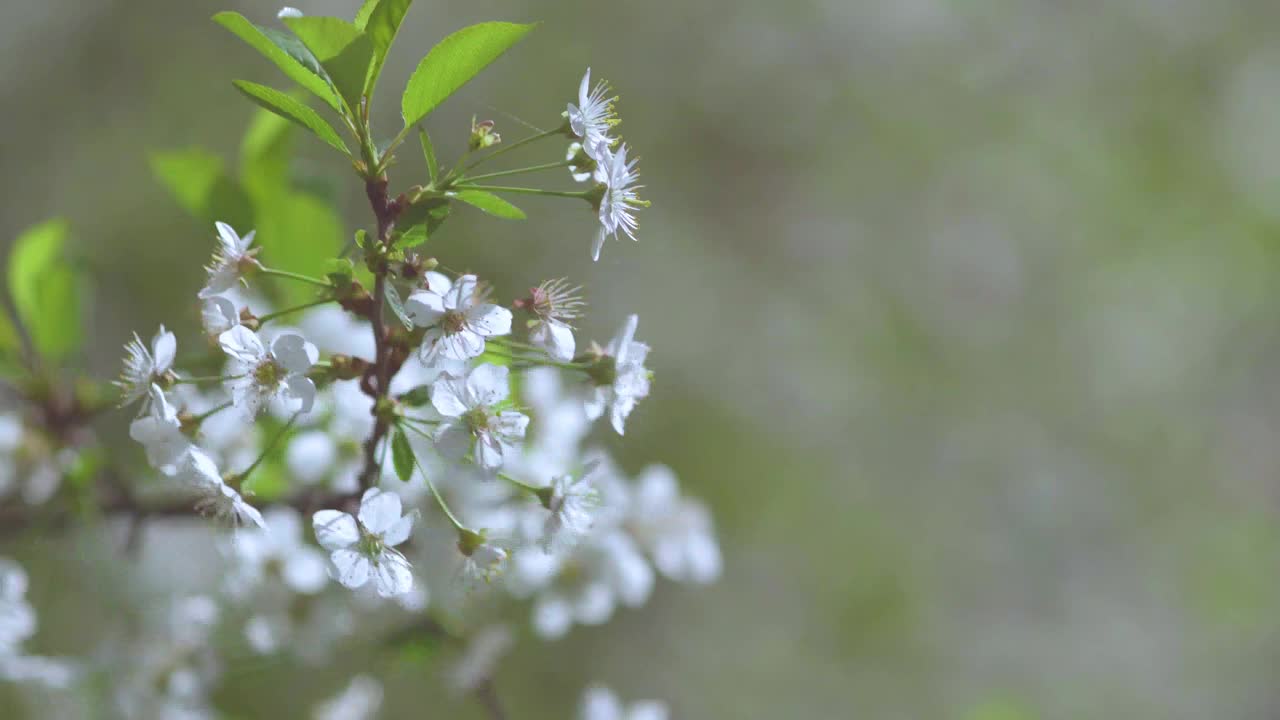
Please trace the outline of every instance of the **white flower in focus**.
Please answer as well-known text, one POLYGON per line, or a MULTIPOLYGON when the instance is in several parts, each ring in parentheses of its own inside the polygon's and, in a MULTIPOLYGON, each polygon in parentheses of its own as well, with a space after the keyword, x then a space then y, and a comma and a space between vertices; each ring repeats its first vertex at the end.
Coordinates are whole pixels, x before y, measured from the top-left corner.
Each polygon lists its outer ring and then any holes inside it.
POLYGON ((405 303, 405 311, 416 326, 428 328, 421 347, 422 362, 429 364, 437 358, 465 360, 479 356, 484 352, 486 338, 507 335, 511 332, 512 314, 508 309, 487 302, 487 293, 479 284, 475 275, 465 275, 446 288, 430 289, 412 294, 405 303))
POLYGON ((376 592, 384 598, 406 593, 412 588, 413 578, 410 565, 404 556, 393 548, 408 539, 416 513, 401 516, 402 506, 398 494, 371 487, 362 496, 358 519, 345 512, 330 509, 316 512, 313 517, 313 527, 319 544, 330 552, 330 575, 344 586, 353 589, 363 586, 373 574, 376 592))
POLYGON ((381 684, 373 677, 364 674, 355 676, 341 693, 317 706, 312 714, 313 720, 370 720, 376 716, 382 704, 383 692, 381 684))
POLYGON ((636 184, 639 178, 635 168, 638 160, 627 161, 628 148, 625 143, 615 152, 603 147, 595 174, 596 181, 603 186, 603 194, 599 202, 598 215, 601 226, 597 232, 592 249, 592 260, 598 261, 605 239, 611 235, 616 239, 620 230, 635 242, 635 232, 638 226, 634 214, 636 209, 648 205, 639 199, 636 192, 644 187, 636 184))
POLYGON ((189 438, 183 433, 176 412, 168 402, 160 386, 152 384, 150 392, 151 400, 148 414, 134 420, 129 427, 130 437, 144 446, 149 463, 155 468, 167 475, 171 475, 175 472, 177 464, 192 445, 189 438))
POLYGON ((261 513, 245 501, 239 492, 225 483, 214 461, 201 449, 192 446, 183 457, 174 476, 197 493, 196 509, 203 514, 210 515, 220 522, 236 528, 253 524, 260 528, 266 526, 261 513))
POLYGON ((526 309, 535 316, 530 323, 529 339, 531 343, 546 350, 551 358, 565 362, 571 361, 575 354, 576 346, 570 321, 579 317, 585 304, 580 294, 581 286, 571 286, 565 278, 547 281, 531 289, 529 297, 518 301, 516 306, 526 309))
POLYGON ((647 396, 650 389, 649 371, 644 365, 649 349, 645 343, 635 341, 634 337, 638 324, 638 316, 633 314, 628 317, 624 325, 605 349, 600 361, 590 371, 596 385, 584 406, 587 416, 593 420, 600 418, 606 409, 611 409, 610 419, 612 426, 619 435, 624 434, 625 421, 639 400, 647 396))
POLYGON ((234 287, 248 265, 254 262, 250 248, 255 234, 252 230, 242 237, 228 224, 216 221, 215 225, 219 238, 219 244, 215 251, 212 262, 206 269, 209 275, 206 285, 197 295, 202 299, 225 292, 234 287))
POLYGON ((462 458, 470 448, 475 464, 487 469, 494 469, 502 466, 505 454, 511 451, 510 447, 524 437, 530 418, 514 410, 496 410, 495 407, 509 395, 508 368, 487 363, 474 368, 465 380, 444 375, 432 385, 431 402, 436 411, 448 419, 441 426, 436 436, 437 445, 442 454, 453 459, 462 458))
POLYGON ((600 500, 592 484, 593 466, 576 478, 571 475, 561 475, 553 478, 548 509, 551 513, 545 521, 543 547, 549 552, 554 548, 570 547, 589 532, 593 522, 592 510, 600 500))
POLYGON ((213 295, 203 299, 202 306, 202 325, 206 335, 215 337, 240 324, 240 318, 234 303, 229 299, 220 295, 213 295))
POLYGON ((225 383, 234 403, 246 420, 252 421, 268 401, 274 397, 290 398, 301 403, 300 412, 309 412, 315 402, 316 384, 305 375, 318 359, 318 349, 300 335, 288 333, 275 337, 269 353, 256 333, 243 326, 237 326, 219 335, 219 343, 226 354, 232 359, 231 368, 232 378, 225 383))
POLYGON ((176 352, 176 336, 162 326, 153 338, 150 351, 135 332, 134 339, 124 347, 127 354, 121 377, 115 383, 121 391, 120 407, 125 406, 147 395, 152 384, 163 379, 172 368, 176 352))
POLYGON ((626 708, 612 691, 602 686, 592 686, 585 691, 580 705, 578 720, 667 720, 669 712, 665 704, 658 701, 639 701, 626 708))
MULTIPOLYGON (((607 140, 608 132, 618 122, 614 113, 613 103, 616 97, 605 97, 609 91, 608 83, 601 81, 592 89, 590 82, 590 67, 581 80, 578 95, 578 105, 568 104, 567 111, 570 128, 575 135, 581 139, 589 154, 592 147, 598 147, 601 140, 607 140)), ((599 162, 599 157, 591 156, 599 162)))
POLYGON ((283 6, 277 15, 278 19, 295 18, 299 18, 304 16, 304 13, 300 10, 296 8, 288 6, 283 6))

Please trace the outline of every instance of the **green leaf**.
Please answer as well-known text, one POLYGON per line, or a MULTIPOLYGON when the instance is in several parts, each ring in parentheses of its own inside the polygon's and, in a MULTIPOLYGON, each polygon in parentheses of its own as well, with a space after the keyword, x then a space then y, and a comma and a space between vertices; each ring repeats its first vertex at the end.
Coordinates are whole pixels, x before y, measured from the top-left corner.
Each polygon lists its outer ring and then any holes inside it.
POLYGON ((407 392, 400 395, 397 399, 402 403, 411 407, 419 407, 424 406, 430 402, 430 385, 423 384, 416 386, 407 392))
POLYGON ((281 32, 256 26, 238 13, 228 11, 216 14, 213 19, 266 57, 295 82, 320 98, 335 110, 341 112, 341 106, 331 87, 328 79, 314 55, 295 39, 281 32))
POLYGON ((361 97, 373 52, 373 46, 368 37, 352 24, 335 17, 299 17, 284 19, 287 25, 315 56, 329 76, 334 88, 345 101, 349 110, 353 115, 359 112, 361 97))
POLYGON ((364 88, 365 95, 371 98, 387 55, 394 41, 412 0, 380 0, 372 9, 366 24, 362 27, 357 21, 357 27, 366 32, 373 45, 373 52, 364 88))
POLYGON ((392 441, 392 450, 393 462, 397 475, 402 481, 407 482, 412 478, 415 462, 414 454, 407 437, 402 429, 397 428, 392 441))
POLYGON ((387 282, 384 286, 384 296, 390 309, 396 317, 406 329, 412 329, 413 325, 412 321, 407 315, 404 308, 403 303, 397 290, 391 282, 387 282))
POLYGON ((421 62, 410 78, 402 98, 402 114, 407 127, 419 122, 442 102, 526 35, 535 26, 501 22, 491 22, 471 26, 451 34, 434 47, 421 62))
POLYGON ((21 339, 17 329, 12 320, 6 307, 0 306, 0 358, 15 357, 21 353, 21 339))
POLYGON ((434 148, 425 129, 419 126, 418 134, 429 173, 429 177, 432 184, 436 182, 438 174, 438 166, 434 148))
POLYGON ((260 107, 255 113, 241 141, 240 156, 240 183, 250 197, 260 198, 277 194, 289 186, 291 149, 296 125, 290 120, 260 107))
POLYGON ((54 219, 28 229, 15 241, 9 257, 8 280, 10 291, 19 319, 28 330, 37 351, 52 359, 60 359, 78 348, 81 342, 80 275, 63 257, 63 248, 68 230, 67 223, 61 219, 54 219))
POLYGON ((397 223, 401 226, 412 226, 426 221, 428 235, 432 234, 437 226, 441 223, 448 214, 450 205, 449 200, 438 196, 421 199, 417 202, 409 204, 397 219, 397 223))
POLYGON ((323 141, 332 147, 349 156, 350 152, 334 129, 314 110, 285 93, 263 85, 242 80, 233 80, 235 87, 260 106, 309 130, 323 141))
POLYGON ((448 195, 453 198, 477 208, 487 213, 501 218, 517 220, 526 219, 526 215, 522 210, 498 196, 488 192, 476 190, 459 190, 448 195))
POLYGON ((227 175, 221 158, 205 150, 193 148, 187 150, 152 153, 149 158, 153 174, 169 191, 181 207, 194 217, 206 223, 222 220, 236 227, 248 227, 252 222, 251 205, 243 190, 227 175))
POLYGON ((353 21, 355 26, 363 32, 366 28, 372 14, 380 3, 380 0, 364 0, 353 21))
MULTIPOLYGON (((288 270, 313 277, 322 276, 327 269, 327 260, 336 256, 342 246, 345 233, 339 216, 331 204, 309 193, 287 189, 256 199, 256 214, 257 242, 262 249, 264 262, 271 267, 288 270)), ((283 301, 293 304, 300 304, 315 299, 315 288, 301 283, 277 283, 283 301)))
POLYGON ((426 227, 422 222, 411 227, 402 233, 396 243, 396 247, 402 249, 407 249, 415 247, 425 243, 428 238, 426 227))

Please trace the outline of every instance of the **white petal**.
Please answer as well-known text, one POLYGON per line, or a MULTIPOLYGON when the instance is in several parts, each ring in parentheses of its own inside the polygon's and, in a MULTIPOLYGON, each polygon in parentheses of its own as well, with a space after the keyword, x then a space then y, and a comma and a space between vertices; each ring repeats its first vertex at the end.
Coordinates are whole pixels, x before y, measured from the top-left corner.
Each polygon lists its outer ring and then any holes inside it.
POLYGON ((153 339, 152 344, 154 362, 153 373, 162 374, 169 370, 172 366, 176 352, 176 338, 174 333, 166 331, 162 324, 159 331, 153 339))
POLYGON ((369 559, 364 555, 350 549, 341 549, 333 552, 330 558, 331 562, 330 573, 340 583, 346 587, 353 589, 363 586, 368 580, 371 564, 369 559))
POLYGON ((472 441, 472 436, 469 430, 458 424, 450 424, 441 427, 437 432, 435 439, 437 451, 446 458, 453 460, 461 459, 471 447, 472 441))
POLYGON ((431 402, 436 411, 447 417, 461 417, 469 408, 466 388, 459 380, 449 377, 443 377, 432 384, 431 402))
POLYGON ((598 228, 598 230, 593 240, 591 251, 592 260, 598 262, 607 234, 605 227, 598 228))
POLYGON ((427 271, 424 276, 428 290, 438 295, 442 296, 448 292, 452 286, 452 281, 445 275, 439 272, 433 271, 427 271))
POLYGON ((247 364, 255 365, 265 358, 266 351, 261 341, 254 332, 243 326, 238 325, 219 335, 219 343, 225 353, 235 359, 247 364))
POLYGON ((366 491, 362 498, 358 517, 360 522, 368 532, 380 535, 390 529, 401 517, 402 503, 397 493, 385 491, 375 487, 366 491))
POLYGON ((300 335, 289 333, 278 336, 272 343, 272 353, 279 362, 289 371, 302 374, 307 372, 315 364, 319 356, 316 346, 306 340, 300 335))
POLYGON ((553 319, 539 322, 530 333, 529 338, 532 343, 546 350, 549 356, 553 359, 565 362, 571 361, 576 351, 575 339, 571 328, 567 325, 553 319))
POLYGON ((220 222, 215 222, 215 227, 220 239, 223 252, 229 257, 233 258, 238 257, 241 253, 241 240, 238 234, 228 223, 220 222))
POLYGON ((524 437, 530 421, 529 417, 517 411, 502 411, 496 417, 493 428, 494 432, 504 439, 518 439, 524 437))
POLYGON ((407 560, 397 552, 382 552, 375 567, 375 587, 380 597, 391 597, 409 592, 413 584, 413 576, 407 560))
POLYGON ((331 509, 317 511, 313 516, 313 527, 317 541, 321 546, 329 550, 343 549, 355 544, 360 540, 359 530, 355 520, 350 514, 331 509))
POLYGON ((615 358, 619 364, 625 362, 627 351, 633 341, 638 324, 638 315, 633 314, 628 316, 622 327, 608 345, 607 353, 615 358))
POLYGON ((404 303, 404 308, 407 315, 417 327, 429 327, 438 323, 445 311, 442 296, 434 291, 424 291, 412 294, 404 303))
POLYGON ((494 304, 485 304, 476 306, 467 312, 467 325, 478 334, 487 337, 507 335, 511 332, 512 320, 512 314, 510 310, 494 304))
POLYGON ((500 443, 489 433, 484 433, 475 439, 473 453, 476 464, 486 469, 495 469, 503 466, 503 452, 500 443))
POLYGON ((407 540, 409 536, 416 517, 416 512, 405 515, 400 518, 388 529, 383 533, 382 540, 385 545, 389 547, 393 547, 402 543, 407 540))
POLYGON ((505 399, 509 393, 509 371, 508 367, 487 363, 477 366, 466 379, 466 387, 478 405, 493 406, 505 399))
POLYGON ((613 692, 603 687, 597 686, 589 689, 584 694, 579 711, 579 720, 623 720, 623 708, 620 701, 613 692))
POLYGON ((555 640, 564 636, 572 626, 573 619, 570 605, 563 597, 557 594, 549 593, 539 597, 533 608, 532 622, 535 633, 540 637, 547 640, 555 640))
POLYGON ((478 283, 476 275, 469 274, 461 276, 444 296, 444 305, 446 309, 466 309, 470 304, 478 283))
POLYGON ((611 395, 611 389, 604 387, 595 387, 589 396, 584 399, 584 411, 589 419, 593 421, 602 416, 607 405, 609 396, 611 395))
POLYGON ((613 614, 616 604, 614 594, 606 584, 601 582, 592 582, 582 587, 574 604, 574 613, 577 620, 583 625, 599 625, 608 621, 613 614))
POLYGON ((483 354, 485 347, 484 337, 466 328, 458 332, 444 335, 438 342, 438 353, 446 359, 459 360, 467 360, 483 354))
POLYGON ((317 392, 315 384, 311 379, 298 375, 291 375, 286 378, 286 385, 288 389, 288 394, 302 403, 299 412, 306 413, 312 409, 317 392))
POLYGON ((234 303, 225 297, 218 295, 205 298, 202 308, 202 324, 207 334, 212 335, 218 335, 239 324, 239 319, 234 303))

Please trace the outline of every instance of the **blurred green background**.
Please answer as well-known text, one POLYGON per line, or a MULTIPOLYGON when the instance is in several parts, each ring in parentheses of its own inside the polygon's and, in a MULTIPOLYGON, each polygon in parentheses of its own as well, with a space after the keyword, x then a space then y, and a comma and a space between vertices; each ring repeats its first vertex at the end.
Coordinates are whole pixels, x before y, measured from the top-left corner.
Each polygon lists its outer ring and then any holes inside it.
MULTIPOLYGON (((1280 712, 1273 671, 1280 658, 1280 532, 1276 472, 1280 465, 1280 253, 1280 12, 1268 2, 1171 0, 1063 3, 998 0, 534 2, 415 3, 381 80, 383 133, 398 129, 398 89, 430 45, 460 26, 482 20, 546 21, 540 29, 428 120, 439 154, 456 158, 473 114, 493 119, 508 140, 556 122, 587 64, 621 94, 622 135, 640 152, 647 199, 639 243, 609 243, 598 265, 588 259, 592 216, 559 202, 526 200, 530 222, 513 224, 458 211, 433 251, 448 264, 491 276, 505 295, 560 274, 586 285, 592 305, 586 335, 605 340, 625 313, 638 311, 658 383, 630 421, 626 440, 601 436, 631 470, 661 459, 714 511, 726 561, 726 577, 709 590, 660 583, 651 603, 555 644, 526 640, 497 677, 515 718, 568 718, 584 683, 606 681, 627 698, 666 697, 678 718, 1270 718, 1280 712)), ((116 374, 122 341, 161 322, 189 333, 199 323, 194 301, 212 233, 186 216, 149 174, 147 151, 204 145, 233 160, 252 108, 229 84, 234 77, 281 85, 275 70, 208 18, 224 8, 270 23, 279 5, 241 0, 50 0, 0 5, 0 244, 46 216, 67 215, 94 279, 91 369, 102 378, 116 374)), ((245 715, 283 717, 338 688, 351 668, 254 667, 229 669, 221 701, 245 715)), ((83 597, 111 572, 83 573, 84 544, 66 541, 32 575, 45 629, 95 606, 83 597)), ((389 717, 480 717, 477 708, 409 670, 388 671, 389 717)), ((299 172, 336 177, 349 230, 368 224, 359 187, 320 144, 304 139, 299 172)), ((353 15, 357 2, 293 0, 307 14, 353 15)), ((420 161, 409 151, 392 184, 419 181, 420 161)))

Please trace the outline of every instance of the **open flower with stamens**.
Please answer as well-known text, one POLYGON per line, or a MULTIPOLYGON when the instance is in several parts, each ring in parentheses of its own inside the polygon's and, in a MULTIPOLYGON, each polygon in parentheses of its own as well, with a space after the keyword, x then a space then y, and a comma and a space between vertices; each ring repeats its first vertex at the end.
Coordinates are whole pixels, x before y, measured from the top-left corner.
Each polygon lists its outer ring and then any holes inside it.
POLYGON ((592 511, 599 503, 599 496, 594 487, 592 477, 596 469, 594 464, 576 477, 569 475, 560 475, 552 479, 547 507, 550 513, 544 525, 543 547, 547 552, 570 547, 589 532, 593 523, 592 511))
POLYGON ((640 179, 635 169, 638 159, 628 160, 628 147, 624 142, 615 153, 606 148, 601 151, 603 155, 595 172, 596 181, 601 185, 603 192, 599 202, 598 215, 601 226, 598 231, 593 244, 592 259, 598 261, 604 241, 610 235, 617 239, 619 230, 635 241, 637 225, 634 213, 638 208, 647 206, 647 202, 639 199, 637 192, 644 187, 635 183, 640 179))
POLYGON ((580 83, 577 106, 571 103, 567 107, 567 114, 570 128, 575 135, 582 140, 582 145, 589 156, 598 161, 601 159, 594 152, 601 147, 599 141, 606 140, 612 127, 618 123, 613 106, 616 96, 608 96, 610 89, 606 82, 601 81, 592 88, 590 82, 591 71, 588 67, 580 83))
POLYGON ((240 324, 240 317, 235 305, 229 298, 219 295, 212 295, 203 299, 201 309, 202 323, 206 336, 215 337, 240 324))
POLYGON ((594 420, 602 416, 606 409, 611 409, 610 422, 619 435, 624 434, 625 421, 639 400, 647 396, 650 389, 649 371, 644 365, 649 349, 645 343, 633 341, 638 324, 638 316, 633 314, 628 317, 626 322, 588 372, 596 386, 586 401, 584 408, 589 418, 594 420))
POLYGON ((172 367, 176 352, 176 336, 162 325, 152 339, 150 351, 136 333, 133 340, 125 346, 126 356, 120 379, 114 383, 121 389, 121 399, 120 403, 122 407, 148 395, 152 384, 163 380, 172 367))
POLYGON ((487 302, 488 291, 478 283, 476 276, 467 274, 448 286, 438 281, 432 282, 432 288, 412 294, 405 303, 405 311, 415 325, 427 328, 420 351, 423 363, 432 364, 437 358, 465 360, 482 355, 487 337, 508 335, 511 329, 512 313, 505 308, 487 302))
POLYGON ((238 491, 225 483, 216 464, 204 451, 193 446, 183 456, 177 468, 176 478, 196 492, 198 497, 195 506, 198 511, 233 527, 245 526, 251 523, 261 528, 266 526, 261 513, 246 502, 238 491))
POLYGON ((525 414, 511 410, 497 410, 496 406, 508 397, 509 391, 508 368, 486 363, 474 368, 464 380, 445 375, 432 384, 431 404, 446 419, 436 436, 437 447, 444 456, 456 459, 463 457, 470 448, 475 464, 487 469, 495 469, 502 466, 505 454, 513 451, 511 446, 524 438, 529 419, 525 414))
POLYGON ((150 405, 148 413, 134 420, 130 425, 129 431, 132 438, 144 446, 149 464, 166 474, 173 474, 182 457, 192 446, 190 439, 183 432, 175 410, 168 402, 161 388, 153 383, 150 392, 150 405))
POLYGON ((364 491, 357 517, 332 509, 318 511, 313 516, 313 527, 319 544, 330 552, 330 575, 347 588, 355 589, 365 585, 372 574, 377 592, 382 598, 408 593, 414 584, 411 567, 405 556, 393 548, 408 539, 416 514, 402 515, 402 504, 399 495, 375 487, 364 491))
POLYGON ((265 404, 275 396, 301 402, 300 412, 309 412, 315 400, 316 386, 306 375, 318 358, 318 349, 300 335, 288 333, 276 337, 268 351, 257 334, 241 324, 219 335, 219 342, 223 350, 231 359, 231 377, 224 382, 235 405, 247 420, 252 421, 265 404))
POLYGON ((516 305, 529 311, 536 317, 530 323, 529 339, 531 343, 546 350, 553 359, 567 362, 573 359, 576 348, 570 320, 577 318, 585 304, 580 295, 581 286, 573 286, 564 278, 547 281, 530 290, 530 297, 517 301, 516 305))
POLYGON ((219 238, 219 242, 210 265, 206 267, 209 277, 205 287, 197 294, 201 299, 225 292, 233 287, 249 267, 257 262, 252 258, 254 251, 250 249, 256 232, 252 230, 242 237, 228 224, 221 222, 215 222, 219 238))

